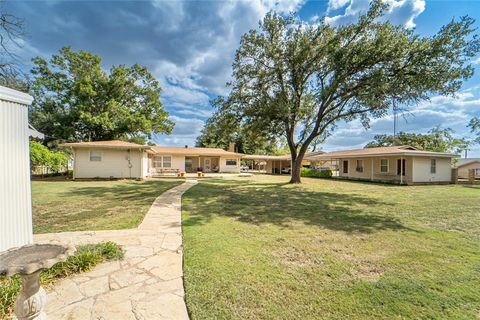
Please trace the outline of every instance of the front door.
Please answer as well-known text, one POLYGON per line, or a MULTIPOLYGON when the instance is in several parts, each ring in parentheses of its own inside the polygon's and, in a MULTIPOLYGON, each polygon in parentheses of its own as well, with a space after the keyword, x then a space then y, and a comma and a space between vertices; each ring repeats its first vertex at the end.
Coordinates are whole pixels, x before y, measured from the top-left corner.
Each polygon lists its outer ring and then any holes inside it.
POLYGON ((209 158, 205 158, 204 161, 204 171, 207 172, 211 172, 211 159, 209 158))
POLYGON ((344 174, 348 174, 348 162, 349 161, 345 160, 343 162, 343 172, 344 174))
POLYGON ((405 176, 405 170, 406 164, 405 159, 397 159, 397 175, 403 174, 401 175, 405 176))

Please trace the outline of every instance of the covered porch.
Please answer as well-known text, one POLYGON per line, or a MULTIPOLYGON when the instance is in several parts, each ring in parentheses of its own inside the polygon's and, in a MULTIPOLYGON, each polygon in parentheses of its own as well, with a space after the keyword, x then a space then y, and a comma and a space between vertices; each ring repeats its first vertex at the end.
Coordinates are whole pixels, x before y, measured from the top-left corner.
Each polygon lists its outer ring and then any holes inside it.
POLYGON ((185 173, 195 173, 199 171, 206 173, 218 173, 220 170, 220 157, 210 156, 185 156, 185 173))
POLYGON ((389 182, 399 184, 413 184, 413 157, 403 156, 385 156, 381 157, 377 156, 375 157, 339 157, 328 159, 333 162, 335 161, 338 165, 338 175, 335 175, 334 178, 339 178, 357 180, 364 180, 376 182, 389 182))

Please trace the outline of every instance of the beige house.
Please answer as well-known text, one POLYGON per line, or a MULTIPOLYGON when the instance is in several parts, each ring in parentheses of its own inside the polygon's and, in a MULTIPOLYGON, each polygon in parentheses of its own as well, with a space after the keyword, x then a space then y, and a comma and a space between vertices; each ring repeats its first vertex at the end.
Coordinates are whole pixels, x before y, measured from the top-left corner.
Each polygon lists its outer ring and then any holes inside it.
POLYGON ((156 175, 173 174, 184 172, 196 172, 200 170, 204 172, 240 172, 240 154, 215 148, 174 147, 148 146, 118 140, 104 141, 69 143, 63 145, 73 149, 73 179, 98 178, 143 178, 156 175))
POLYGON ((458 170, 458 177, 464 179, 468 179, 469 175, 469 170, 473 169, 474 171, 475 169, 475 176, 480 176, 480 159, 459 159, 457 166, 458 170))
POLYGON ((402 184, 445 183, 451 183, 452 159, 457 156, 447 153, 430 152, 419 150, 409 146, 394 146, 392 147, 384 147, 332 152, 325 153, 314 157, 317 160, 324 160, 337 161, 339 168, 339 177, 348 179, 365 180, 384 182, 393 182, 402 184))

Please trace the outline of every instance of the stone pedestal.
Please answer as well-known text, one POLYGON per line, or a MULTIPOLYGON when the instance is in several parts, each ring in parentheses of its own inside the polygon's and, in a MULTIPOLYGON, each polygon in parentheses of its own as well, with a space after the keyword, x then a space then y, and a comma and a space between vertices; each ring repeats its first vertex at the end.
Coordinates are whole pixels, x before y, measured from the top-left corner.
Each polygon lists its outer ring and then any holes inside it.
POLYGON ((19 320, 46 320, 47 318, 44 308, 46 301, 46 293, 40 284, 40 276, 41 270, 40 270, 28 275, 21 275, 22 280, 23 280, 21 293, 20 293, 15 302, 15 314, 19 320))

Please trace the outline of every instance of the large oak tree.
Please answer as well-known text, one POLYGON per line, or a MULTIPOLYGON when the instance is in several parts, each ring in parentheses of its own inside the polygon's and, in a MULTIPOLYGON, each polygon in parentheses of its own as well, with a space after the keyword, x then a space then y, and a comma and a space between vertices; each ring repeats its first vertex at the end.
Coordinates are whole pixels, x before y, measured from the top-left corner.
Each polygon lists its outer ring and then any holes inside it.
POLYGON ((32 86, 34 101, 30 111, 30 118, 33 125, 39 130, 51 138, 72 141, 87 141, 121 139, 143 140, 150 137, 152 133, 170 133, 174 124, 169 120, 167 111, 163 108, 160 98, 161 89, 158 82, 145 67, 135 64, 129 67, 123 65, 112 66, 108 72, 102 69, 100 57, 85 51, 73 51, 69 46, 60 50, 59 54, 53 55, 49 61, 39 57, 32 59, 35 65, 32 71, 32 86))
POLYGON ((292 160, 292 170, 291 183, 299 183, 302 159, 312 142, 327 136, 334 130, 339 121, 351 121, 358 118, 367 127, 371 118, 384 116, 390 110, 393 99, 405 107, 426 99, 432 94, 452 95, 460 89, 463 80, 470 78, 474 73, 469 61, 479 50, 479 41, 474 32, 472 18, 464 17, 457 21, 452 21, 440 29, 438 33, 430 37, 419 36, 413 31, 381 20, 387 6, 380 1, 372 2, 370 10, 355 23, 334 28, 323 21, 318 24, 306 24, 293 17, 284 17, 272 12, 267 14, 258 29, 252 30, 243 36, 233 64, 233 79, 231 83, 231 91, 223 110, 236 115, 237 120, 252 130, 275 136, 283 136, 287 139, 292 160))

